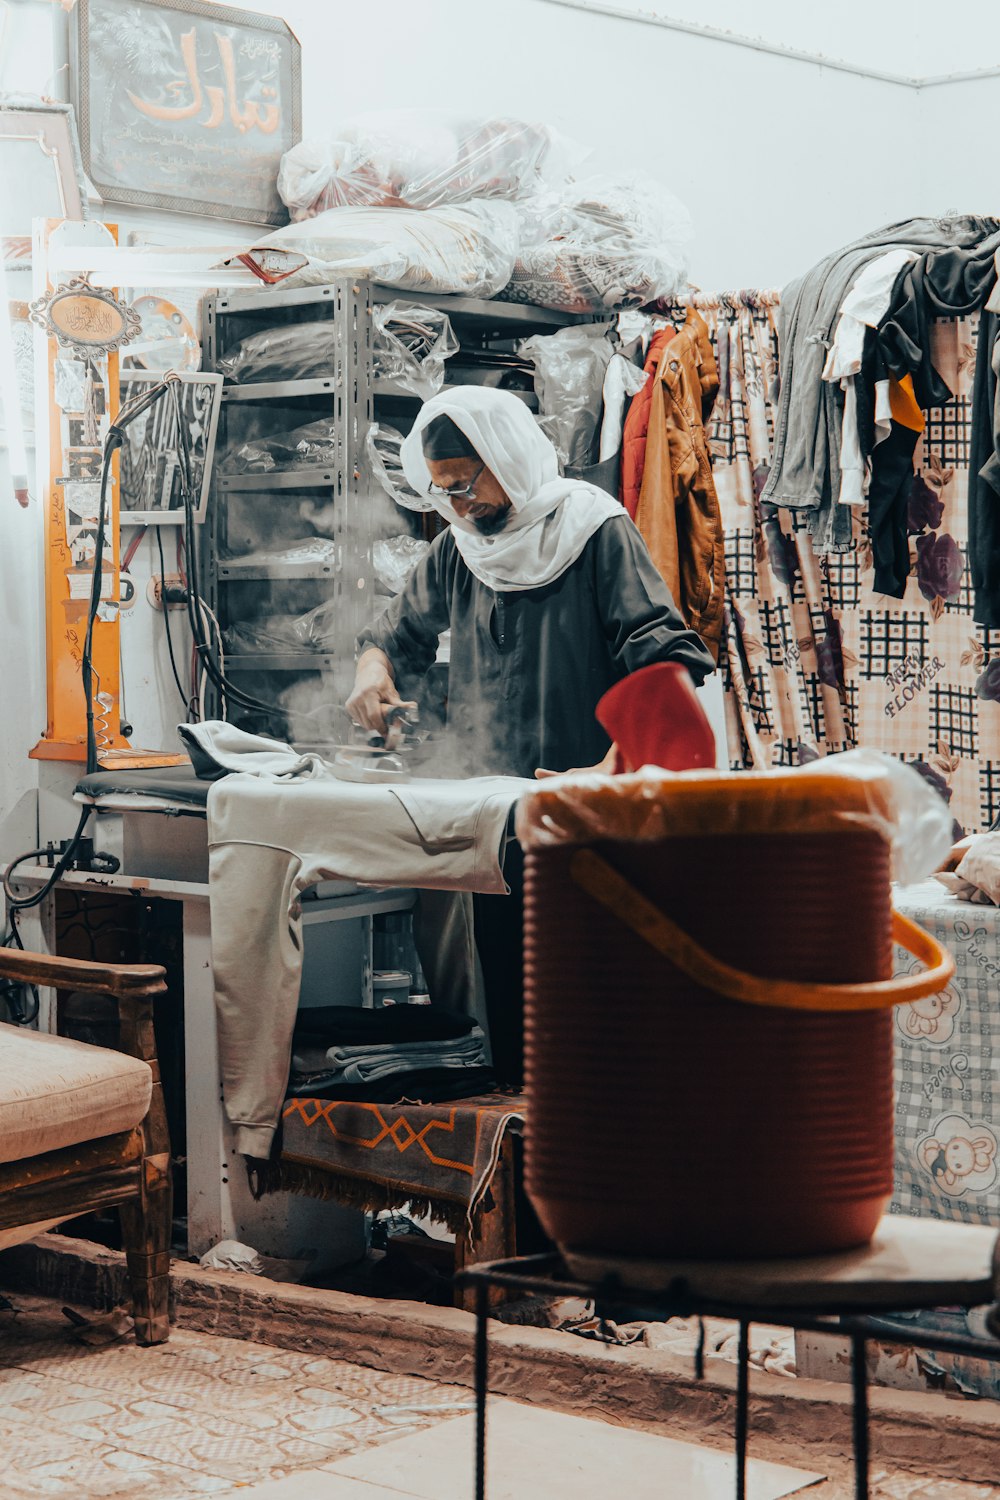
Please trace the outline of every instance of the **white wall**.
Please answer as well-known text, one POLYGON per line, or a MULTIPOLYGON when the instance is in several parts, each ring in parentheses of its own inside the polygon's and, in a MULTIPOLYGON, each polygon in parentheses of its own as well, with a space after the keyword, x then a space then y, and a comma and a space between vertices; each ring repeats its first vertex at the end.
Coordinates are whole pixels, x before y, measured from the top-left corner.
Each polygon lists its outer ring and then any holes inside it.
MULTIPOLYGON (((644 169, 671 187, 690 209, 696 226, 691 275, 701 287, 782 284, 829 248, 879 223, 910 214, 990 206, 981 145, 992 133, 1000 91, 998 80, 919 91, 641 23, 534 0, 380 0, 376 8, 350 0, 246 0, 246 9, 283 14, 303 43, 304 129, 321 134, 360 110, 424 104, 467 111, 504 110, 546 120, 596 148, 603 170, 644 169)), ((1000 65, 1000 9, 993 0, 954 0, 943 27, 940 0, 912 0, 905 10, 867 0, 842 0, 836 7, 807 6, 792 0, 653 0, 608 0, 624 13, 645 10, 906 76, 1000 65)), ((6 26, 0 54, 0 88, 66 93, 65 44, 52 38, 69 20, 54 0, 6 0, 6 26)), ((199 239, 215 233, 206 220, 161 219, 199 239)), ((158 216, 114 211, 122 224, 155 223, 158 216)))
POLYGON ((944 10, 938 0, 919 0, 904 7, 882 0, 839 0, 836 5, 805 4, 795 0, 717 0, 609 0, 617 9, 689 21, 794 49, 814 52, 870 69, 913 77, 1000 65, 1000 47, 995 0, 956 0, 944 10))
MULTIPOLYGON (((421 103, 464 111, 497 109, 539 118, 598 148, 601 168, 616 173, 639 167, 666 183, 689 208, 696 224, 691 276, 702 287, 779 284, 831 247, 874 225, 908 213, 917 191, 918 163, 906 154, 891 174, 862 168, 891 119, 905 131, 915 108, 914 92, 654 27, 528 0, 379 0, 376 39, 372 36, 372 11, 349 0, 286 0, 278 7, 302 41, 305 132, 327 131, 356 111, 421 103)), ((724 0, 707 0, 696 8, 701 24, 735 25, 724 0)), ((253 0, 249 8, 266 11, 272 6, 253 0)))
MULTIPOLYGON (((919 145, 923 199, 929 213, 972 212, 1000 217, 1000 198, 988 158, 988 142, 995 137, 1000 114, 1000 77, 936 87, 920 94, 919 145)), ((1000 5, 996 5, 990 34, 1000 33, 1000 5)))
POLYGON ((0 862, 10 857, 7 852, 32 848, 35 838, 33 794, 37 783, 37 765, 27 757, 45 730, 44 666, 38 649, 42 628, 41 597, 42 528, 40 507, 21 509, 10 497, 10 475, 5 448, 0 447, 0 608, 0 638, 5 667, 0 678, 0 862))

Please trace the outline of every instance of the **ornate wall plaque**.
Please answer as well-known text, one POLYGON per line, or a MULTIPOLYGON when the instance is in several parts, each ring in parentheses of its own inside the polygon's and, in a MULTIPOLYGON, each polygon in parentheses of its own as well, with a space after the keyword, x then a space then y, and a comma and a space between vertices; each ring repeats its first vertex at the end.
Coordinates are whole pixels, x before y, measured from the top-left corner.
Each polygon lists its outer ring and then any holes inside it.
POLYGON ((84 359, 116 351, 134 340, 141 331, 141 321, 137 313, 127 304, 121 301, 110 291, 94 287, 84 279, 76 279, 53 290, 31 303, 31 321, 57 339, 61 347, 71 349, 84 359))

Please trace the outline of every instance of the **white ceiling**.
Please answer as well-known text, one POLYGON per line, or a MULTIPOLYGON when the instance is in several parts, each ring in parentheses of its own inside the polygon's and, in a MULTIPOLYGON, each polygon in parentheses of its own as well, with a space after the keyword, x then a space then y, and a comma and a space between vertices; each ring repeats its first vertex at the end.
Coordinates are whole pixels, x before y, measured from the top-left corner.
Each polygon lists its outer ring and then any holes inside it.
POLYGON ((797 0, 692 0, 605 0, 624 12, 653 14, 740 33, 794 49, 820 53, 879 71, 916 77, 1000 66, 1000 5, 994 0, 897 0, 837 0, 836 4, 805 4, 797 0))

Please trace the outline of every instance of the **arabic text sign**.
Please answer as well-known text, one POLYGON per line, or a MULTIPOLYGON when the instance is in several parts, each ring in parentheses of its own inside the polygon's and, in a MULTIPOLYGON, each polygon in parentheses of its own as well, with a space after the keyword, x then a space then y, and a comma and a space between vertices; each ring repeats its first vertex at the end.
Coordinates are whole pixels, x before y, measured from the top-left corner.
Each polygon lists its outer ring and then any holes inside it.
POLYGON ((186 210, 255 223, 284 223, 287 217, 275 188, 279 159, 300 135, 299 45, 282 20, 194 0, 78 0, 76 88, 86 168, 102 195, 109 200, 186 210))

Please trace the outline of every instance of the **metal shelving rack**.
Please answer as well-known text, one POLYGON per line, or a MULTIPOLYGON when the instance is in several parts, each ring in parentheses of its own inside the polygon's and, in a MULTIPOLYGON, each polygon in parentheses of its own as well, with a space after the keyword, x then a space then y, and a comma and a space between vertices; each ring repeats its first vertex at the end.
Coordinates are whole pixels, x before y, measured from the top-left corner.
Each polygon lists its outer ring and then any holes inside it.
MULTIPOLYGON (((247 600, 265 597, 245 591, 266 589, 273 608, 280 610, 282 598, 294 597, 305 608, 336 599, 337 636, 334 651, 226 652, 226 669, 244 689, 270 703, 283 686, 310 674, 323 674, 322 691, 330 703, 344 702, 353 679, 354 638, 386 602, 376 592, 370 498, 375 483, 366 454, 367 433, 378 414, 407 429, 420 399, 374 373, 372 309, 392 300, 446 310, 463 349, 489 350, 536 332, 549 332, 590 318, 519 304, 396 291, 365 280, 343 280, 321 286, 220 295, 206 299, 203 318, 203 367, 217 371, 219 359, 244 336, 285 323, 330 317, 335 332, 330 373, 317 378, 224 385, 216 464, 254 425, 253 437, 267 436, 269 421, 261 422, 261 407, 274 414, 272 432, 279 433, 329 415, 337 431, 332 463, 273 474, 228 475, 217 468, 213 478, 204 572, 207 597, 224 630, 247 619, 247 600), (294 515, 305 496, 333 507, 333 561, 313 565, 248 563, 229 557, 236 506, 262 506, 265 495, 294 515)), ((258 731, 285 732, 279 716, 238 716, 231 717, 258 731)), ((529 407, 538 409, 534 394, 522 393, 529 407)), ((315 534, 304 526, 299 541, 310 541, 315 534)))

